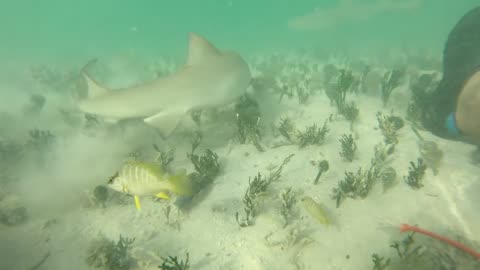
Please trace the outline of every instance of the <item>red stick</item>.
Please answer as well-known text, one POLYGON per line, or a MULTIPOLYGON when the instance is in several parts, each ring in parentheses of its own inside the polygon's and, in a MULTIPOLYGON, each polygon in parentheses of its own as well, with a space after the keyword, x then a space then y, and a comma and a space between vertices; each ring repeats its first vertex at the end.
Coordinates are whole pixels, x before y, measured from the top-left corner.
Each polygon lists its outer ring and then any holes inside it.
POLYGON ((473 256, 478 259, 480 259, 480 253, 475 251, 471 248, 464 245, 458 242, 442 236, 415 226, 413 226, 406 224, 401 224, 400 228, 400 232, 414 231, 428 236, 437 239, 455 247, 473 256))

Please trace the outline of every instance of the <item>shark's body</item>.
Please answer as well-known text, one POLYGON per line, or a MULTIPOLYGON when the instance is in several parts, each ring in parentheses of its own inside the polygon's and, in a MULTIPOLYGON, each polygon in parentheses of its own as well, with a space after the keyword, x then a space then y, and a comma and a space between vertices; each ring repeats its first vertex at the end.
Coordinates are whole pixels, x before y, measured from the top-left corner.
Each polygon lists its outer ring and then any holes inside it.
POLYGON ((245 93, 251 81, 251 74, 247 63, 235 52, 219 50, 206 40, 196 34, 191 33, 190 38, 188 56, 186 65, 171 75, 145 84, 117 90, 110 90, 101 86, 84 72, 82 72, 88 83, 88 97, 79 102, 79 107, 83 112, 97 115, 113 122, 126 119, 141 118, 148 124, 158 128, 163 134, 168 136, 174 130, 185 115, 193 109, 198 109, 231 103, 245 93))

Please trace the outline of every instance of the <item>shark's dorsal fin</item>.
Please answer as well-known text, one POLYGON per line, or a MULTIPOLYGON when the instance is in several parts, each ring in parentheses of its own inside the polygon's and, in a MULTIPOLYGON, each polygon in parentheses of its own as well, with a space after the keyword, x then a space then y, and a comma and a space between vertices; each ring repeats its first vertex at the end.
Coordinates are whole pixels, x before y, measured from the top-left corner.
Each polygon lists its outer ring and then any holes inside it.
POLYGON ((94 59, 88 62, 83 69, 82 67, 81 73, 85 79, 86 80, 88 89, 87 98, 91 99, 97 97, 102 96, 108 93, 110 91, 106 88, 101 86, 92 78, 87 74, 86 69, 97 61, 98 60, 94 59))
POLYGON ((191 66, 196 64, 200 62, 204 59, 215 55, 219 53, 218 49, 208 41, 202 37, 195 33, 190 33, 189 38, 189 45, 187 62, 187 66, 191 66))

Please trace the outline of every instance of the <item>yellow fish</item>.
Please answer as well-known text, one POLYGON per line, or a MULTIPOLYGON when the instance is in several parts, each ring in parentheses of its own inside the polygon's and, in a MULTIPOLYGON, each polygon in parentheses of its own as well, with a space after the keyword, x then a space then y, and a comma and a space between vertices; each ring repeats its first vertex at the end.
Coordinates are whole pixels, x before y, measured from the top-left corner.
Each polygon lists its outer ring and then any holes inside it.
POLYGON ((309 213, 311 217, 312 217, 320 223, 326 225, 330 225, 331 221, 326 212, 324 208, 310 197, 306 196, 301 199, 301 200, 303 208, 309 213))
POLYGON ((171 175, 161 169, 160 164, 134 161, 128 161, 123 166, 116 174, 109 179, 108 185, 111 189, 134 196, 136 208, 140 210, 140 203, 139 196, 155 196, 164 199, 169 199, 168 192, 172 192, 181 195, 189 195, 192 193, 191 186, 188 180, 185 170, 183 170, 177 174, 171 175))

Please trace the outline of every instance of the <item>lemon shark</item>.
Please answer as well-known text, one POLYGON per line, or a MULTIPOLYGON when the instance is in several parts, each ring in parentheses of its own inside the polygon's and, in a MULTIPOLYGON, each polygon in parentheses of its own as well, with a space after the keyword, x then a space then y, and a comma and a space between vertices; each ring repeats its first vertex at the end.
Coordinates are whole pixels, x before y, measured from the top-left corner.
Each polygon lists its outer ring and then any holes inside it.
POLYGON ((242 96, 246 91, 251 81, 251 73, 248 65, 240 55, 236 52, 218 49, 207 40, 195 33, 190 33, 187 59, 185 65, 172 74, 152 81, 121 89, 109 89, 101 85, 85 72, 89 64, 82 69, 82 74, 86 80, 88 88, 87 97, 77 103, 82 112, 96 115, 109 122, 114 123, 121 120, 140 118, 146 123, 156 128, 165 136, 169 136, 189 112, 196 109, 201 109, 229 104, 242 96))

